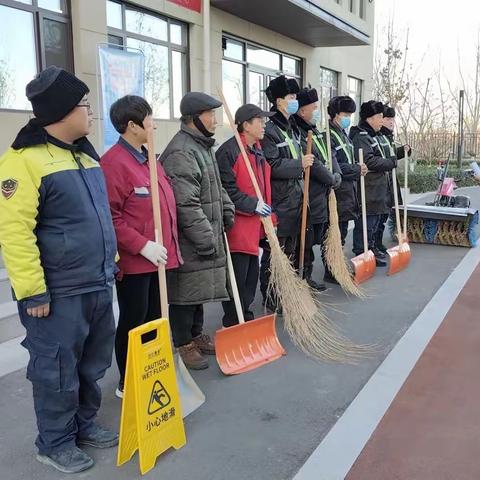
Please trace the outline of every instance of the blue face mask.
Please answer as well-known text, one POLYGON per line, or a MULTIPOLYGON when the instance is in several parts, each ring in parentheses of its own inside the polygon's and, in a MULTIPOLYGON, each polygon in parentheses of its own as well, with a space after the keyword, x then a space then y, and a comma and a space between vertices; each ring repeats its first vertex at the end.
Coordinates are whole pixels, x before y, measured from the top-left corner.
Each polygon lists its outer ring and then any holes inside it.
POLYGON ((345 130, 346 129, 350 127, 351 123, 351 119, 348 117, 342 117, 340 121, 340 127, 345 130))
POLYGON ((316 125, 319 123, 321 115, 319 109, 315 109, 317 110, 314 110, 312 115, 311 122, 312 125, 316 125))
POLYGON ((286 111, 289 115, 292 115, 298 112, 299 106, 298 100, 288 100, 287 104, 286 111))

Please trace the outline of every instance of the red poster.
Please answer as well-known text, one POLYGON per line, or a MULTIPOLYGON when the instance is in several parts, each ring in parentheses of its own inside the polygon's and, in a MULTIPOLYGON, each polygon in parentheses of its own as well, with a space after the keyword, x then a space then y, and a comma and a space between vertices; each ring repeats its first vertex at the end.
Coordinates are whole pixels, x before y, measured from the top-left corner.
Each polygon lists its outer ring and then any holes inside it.
POLYGON ((196 11, 200 13, 201 12, 202 0, 169 0, 169 1, 189 9, 196 11))

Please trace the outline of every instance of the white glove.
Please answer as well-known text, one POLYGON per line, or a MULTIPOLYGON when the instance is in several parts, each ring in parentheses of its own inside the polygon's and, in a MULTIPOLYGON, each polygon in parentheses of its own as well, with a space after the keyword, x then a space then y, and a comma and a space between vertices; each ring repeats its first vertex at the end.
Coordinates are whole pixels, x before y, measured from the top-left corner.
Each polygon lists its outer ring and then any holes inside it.
POLYGON ((266 217, 271 215, 272 211, 270 206, 262 201, 263 200, 258 200, 257 205, 255 211, 257 214, 263 217, 266 217))
POLYGON ((139 253, 156 266, 167 263, 167 249, 162 245, 158 243, 149 240, 139 253))

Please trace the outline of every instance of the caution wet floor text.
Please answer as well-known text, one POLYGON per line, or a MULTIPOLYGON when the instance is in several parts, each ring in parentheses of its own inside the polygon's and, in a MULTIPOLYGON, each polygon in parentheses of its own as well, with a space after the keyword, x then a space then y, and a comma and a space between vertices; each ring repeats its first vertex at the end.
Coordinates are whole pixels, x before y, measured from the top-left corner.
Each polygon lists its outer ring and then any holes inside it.
POLYGON ((154 467, 158 456, 171 447, 178 449, 186 444, 185 433, 170 341, 168 320, 160 319, 148 323, 130 331, 124 394, 122 406, 119 446, 117 464, 119 466, 130 460, 138 448, 140 469, 143 475, 154 467))

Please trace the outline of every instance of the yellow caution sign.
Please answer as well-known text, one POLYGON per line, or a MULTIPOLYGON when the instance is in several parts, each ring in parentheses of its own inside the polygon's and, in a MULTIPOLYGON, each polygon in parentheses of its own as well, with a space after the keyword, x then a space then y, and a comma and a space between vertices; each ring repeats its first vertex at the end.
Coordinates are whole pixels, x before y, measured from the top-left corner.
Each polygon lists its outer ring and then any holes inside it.
POLYGON ((138 448, 139 454, 140 471, 143 475, 154 467, 158 456, 171 447, 178 449, 186 445, 186 439, 179 395, 177 385, 172 350, 170 340, 168 320, 160 319, 148 323, 130 331, 121 419, 117 464, 119 466, 130 460, 138 448))

